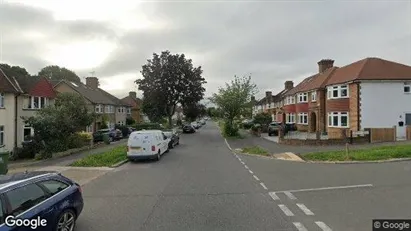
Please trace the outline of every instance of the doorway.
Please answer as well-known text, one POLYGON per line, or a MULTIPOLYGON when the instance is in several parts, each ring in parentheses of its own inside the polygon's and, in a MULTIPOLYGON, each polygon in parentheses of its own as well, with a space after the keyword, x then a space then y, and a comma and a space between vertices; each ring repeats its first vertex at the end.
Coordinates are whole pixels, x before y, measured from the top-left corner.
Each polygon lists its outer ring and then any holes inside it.
POLYGON ((316 114, 315 112, 311 112, 310 117, 310 132, 316 132, 317 130, 317 123, 316 123, 317 121, 316 114))
POLYGON ((406 130, 407 126, 411 126, 411 113, 405 113, 403 119, 400 119, 400 120, 397 125, 397 129, 396 130, 397 132, 396 136, 397 140, 405 140, 406 138, 406 130))

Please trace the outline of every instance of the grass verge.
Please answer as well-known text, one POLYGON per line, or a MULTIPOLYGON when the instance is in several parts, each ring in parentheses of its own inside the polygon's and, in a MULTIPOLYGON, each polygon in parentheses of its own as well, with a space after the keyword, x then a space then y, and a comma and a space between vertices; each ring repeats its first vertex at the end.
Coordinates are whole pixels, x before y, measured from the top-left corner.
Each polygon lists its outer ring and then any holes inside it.
POLYGON ((396 145, 394 146, 385 146, 366 149, 349 150, 348 155, 345 150, 339 151, 320 152, 314 153, 310 153, 303 155, 304 160, 321 161, 372 161, 393 159, 404 158, 411 158, 411 145, 396 145))
POLYGON ((116 147, 106 152, 91 155, 78 160, 71 164, 70 166, 83 167, 109 167, 119 162, 127 159, 127 155, 126 146, 122 145, 117 147, 116 147))
POLYGON ((267 150, 264 149, 258 146, 249 146, 251 147, 246 147, 242 148, 242 153, 251 154, 257 155, 268 156, 270 155, 267 150))

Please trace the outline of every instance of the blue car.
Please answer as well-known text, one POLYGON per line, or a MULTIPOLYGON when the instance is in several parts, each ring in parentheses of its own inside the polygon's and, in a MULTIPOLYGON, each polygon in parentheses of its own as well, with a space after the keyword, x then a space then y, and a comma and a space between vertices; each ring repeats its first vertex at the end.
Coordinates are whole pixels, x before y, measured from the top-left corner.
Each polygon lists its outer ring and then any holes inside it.
POLYGON ((29 230, 60 231, 73 231, 75 227, 76 221, 83 209, 83 202, 82 191, 80 185, 56 172, 42 171, 20 173, 0 176, 0 231, 10 230, 23 231, 29 230))

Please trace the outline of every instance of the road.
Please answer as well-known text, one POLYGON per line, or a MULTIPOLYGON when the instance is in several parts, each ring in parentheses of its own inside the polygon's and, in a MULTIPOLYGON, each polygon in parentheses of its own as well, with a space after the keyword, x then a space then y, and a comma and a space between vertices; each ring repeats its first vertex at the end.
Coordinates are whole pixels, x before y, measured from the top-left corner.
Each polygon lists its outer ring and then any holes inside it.
POLYGON ((235 155, 228 149, 215 124, 210 122, 194 134, 182 135, 180 145, 163 156, 159 162, 145 162, 129 163, 89 183, 83 187, 85 206, 84 210, 78 221, 77 231, 106 230, 191 230, 236 230, 286 230, 361 231, 371 230, 372 219, 385 218, 411 218, 411 201, 409 197, 411 193, 411 162, 404 162, 381 164, 362 164, 340 165, 299 163, 242 155, 235 155))

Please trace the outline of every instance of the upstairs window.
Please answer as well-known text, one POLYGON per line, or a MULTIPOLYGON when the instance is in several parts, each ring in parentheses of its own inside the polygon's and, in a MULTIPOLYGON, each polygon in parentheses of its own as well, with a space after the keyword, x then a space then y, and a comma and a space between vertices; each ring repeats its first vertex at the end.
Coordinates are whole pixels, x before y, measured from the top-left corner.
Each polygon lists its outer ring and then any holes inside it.
POLYGON ((331 86, 327 88, 327 93, 328 99, 349 98, 348 97, 348 85, 342 85, 338 86, 331 86))
POLYGON ((97 105, 96 104, 95 111, 97 113, 103 113, 103 105, 99 105, 101 104, 97 105))
POLYGON ((127 114, 131 114, 131 108, 127 108, 127 114))
POLYGON ((316 101, 317 96, 317 92, 316 91, 312 91, 311 94, 311 101, 314 102, 316 101))
POLYGON ((297 96, 297 102, 299 103, 303 103, 308 102, 308 93, 299 93, 297 96))
MULTIPOLYGON (((405 82, 404 85, 404 93, 411 93, 411 82, 405 82)), ((1 97, 0 99, 0 109, 1 107, 1 97)))
POLYGON ((28 99, 28 102, 26 101, 28 103, 27 108, 28 109, 41 109, 46 107, 49 103, 49 99, 45 97, 30 96, 28 99))
POLYGON ((4 93, 0 93, 0 108, 4 108, 5 106, 5 94, 4 93))

